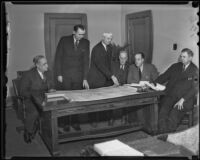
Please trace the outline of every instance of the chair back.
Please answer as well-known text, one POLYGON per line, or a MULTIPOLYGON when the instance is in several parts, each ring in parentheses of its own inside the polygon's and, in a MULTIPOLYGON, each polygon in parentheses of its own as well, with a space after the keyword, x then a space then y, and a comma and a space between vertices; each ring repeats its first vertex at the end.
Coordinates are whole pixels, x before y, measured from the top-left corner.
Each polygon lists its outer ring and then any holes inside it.
POLYGON ((20 86, 20 82, 21 78, 17 78, 12 80, 13 85, 14 93, 16 97, 20 96, 19 92, 20 86))
POLYGON ((15 108, 17 113, 17 117, 21 120, 23 121, 25 118, 25 106, 24 102, 23 97, 20 96, 20 87, 21 79, 24 73, 28 71, 17 71, 17 78, 12 80, 14 92, 15 96, 14 95, 15 101, 17 103, 13 103, 16 105, 15 108))

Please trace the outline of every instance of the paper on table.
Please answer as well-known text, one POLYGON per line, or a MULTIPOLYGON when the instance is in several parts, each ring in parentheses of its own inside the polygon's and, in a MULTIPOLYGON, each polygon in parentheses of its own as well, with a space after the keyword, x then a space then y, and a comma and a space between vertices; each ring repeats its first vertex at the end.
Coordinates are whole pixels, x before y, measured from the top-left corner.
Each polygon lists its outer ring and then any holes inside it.
POLYGON ((150 82, 146 81, 141 81, 138 83, 131 83, 130 86, 133 87, 140 87, 144 86, 148 83, 150 82))
POLYGON ((133 148, 127 145, 116 139, 114 140, 109 141, 96 144, 94 144, 94 150, 102 156, 144 156, 144 154, 133 148))
POLYGON ((65 97, 67 96, 63 93, 59 93, 53 92, 55 93, 47 94, 46 93, 48 101, 52 101, 51 99, 55 99, 53 101, 58 100, 66 99, 66 100, 70 101, 70 98, 69 97, 65 97))

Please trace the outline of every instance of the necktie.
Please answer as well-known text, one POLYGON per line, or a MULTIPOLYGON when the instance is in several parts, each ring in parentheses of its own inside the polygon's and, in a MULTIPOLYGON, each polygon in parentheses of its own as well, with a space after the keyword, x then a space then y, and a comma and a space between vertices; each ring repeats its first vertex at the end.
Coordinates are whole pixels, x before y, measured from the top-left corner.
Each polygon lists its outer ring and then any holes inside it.
POLYGON ((120 65, 120 69, 124 70, 124 65, 120 65))
POLYGON ((139 82, 141 80, 142 76, 141 70, 138 66, 139 78, 139 82))
POLYGON ((46 82, 46 77, 44 73, 42 74, 43 76, 43 81, 46 82))
POLYGON ((187 66, 183 65, 183 73, 185 71, 186 67, 187 66))
POLYGON ((79 42, 77 39, 75 42, 75 50, 77 50, 79 42))

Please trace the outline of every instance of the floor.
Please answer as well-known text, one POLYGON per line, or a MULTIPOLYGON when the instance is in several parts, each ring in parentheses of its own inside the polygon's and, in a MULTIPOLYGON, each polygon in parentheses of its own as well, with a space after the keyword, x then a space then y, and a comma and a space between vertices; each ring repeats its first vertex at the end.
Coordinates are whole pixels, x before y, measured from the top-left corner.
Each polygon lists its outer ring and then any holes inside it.
MULTIPOLYGON (((20 133, 16 131, 16 127, 23 125, 20 123, 22 122, 17 119, 15 111, 12 107, 9 107, 6 111, 6 129, 5 150, 5 156, 6 158, 10 158, 14 156, 31 157, 46 157, 51 156, 49 152, 41 139, 39 135, 37 135, 33 142, 30 144, 26 144, 23 139, 23 132, 20 133)), ((69 142, 58 145, 61 152, 61 156, 80 156, 82 149, 86 146, 111 139, 115 139, 116 138, 120 140, 125 142, 128 141, 132 141, 137 139, 144 138, 148 135, 141 131, 137 131, 139 132, 134 132, 117 136, 115 136, 104 138, 92 139, 77 141, 69 142)), ((184 125, 183 127, 179 130, 184 129, 184 125)))

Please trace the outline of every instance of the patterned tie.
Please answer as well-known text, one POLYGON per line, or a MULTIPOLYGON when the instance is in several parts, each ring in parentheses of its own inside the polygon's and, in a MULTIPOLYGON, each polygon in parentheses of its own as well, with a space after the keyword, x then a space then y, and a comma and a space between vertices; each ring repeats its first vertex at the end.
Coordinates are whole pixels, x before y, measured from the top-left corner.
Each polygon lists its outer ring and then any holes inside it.
POLYGON ((186 65, 183 64, 183 68, 182 72, 184 72, 186 68, 186 65))
POLYGON ((142 77, 142 73, 140 67, 138 67, 139 77, 139 81, 140 81, 142 77))
POLYGON ((75 42, 75 50, 77 50, 79 42, 77 39, 75 42))

